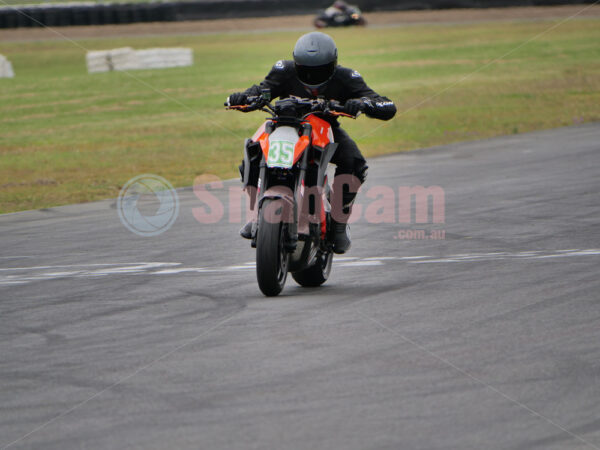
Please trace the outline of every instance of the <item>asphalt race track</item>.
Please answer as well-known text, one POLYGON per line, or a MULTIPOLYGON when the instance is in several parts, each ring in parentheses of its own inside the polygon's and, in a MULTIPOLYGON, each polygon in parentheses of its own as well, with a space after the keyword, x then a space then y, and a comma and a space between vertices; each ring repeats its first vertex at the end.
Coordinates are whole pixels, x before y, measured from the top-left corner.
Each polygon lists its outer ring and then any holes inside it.
MULTIPOLYGON (((375 200, 367 197, 383 186, 440 186, 445 196, 444 224, 369 223, 365 216, 353 226, 353 250, 335 261, 330 281, 320 289, 299 288, 290 277, 281 297, 263 298, 256 284, 251 247, 236 234, 240 224, 224 218, 215 224, 199 224, 192 211, 204 205, 191 189, 179 191, 180 213, 172 228, 156 237, 139 237, 119 221, 115 200, 0 216, 0 449, 79 449, 600 449, 600 123, 580 126, 423 150, 371 160, 370 178, 359 199, 364 210, 375 200), (446 231, 442 239, 401 239, 417 229, 446 231)), ((226 204, 231 181, 215 194, 226 204)))

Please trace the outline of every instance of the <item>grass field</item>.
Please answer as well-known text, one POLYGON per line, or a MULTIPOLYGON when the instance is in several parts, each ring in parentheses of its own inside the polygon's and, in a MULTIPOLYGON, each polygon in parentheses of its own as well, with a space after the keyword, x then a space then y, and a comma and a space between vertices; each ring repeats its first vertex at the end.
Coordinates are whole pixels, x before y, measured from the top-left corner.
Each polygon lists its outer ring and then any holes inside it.
MULTIPOLYGON (((235 177, 244 139, 261 123, 264 113, 243 114, 222 109, 226 94, 245 88, 261 79, 276 60, 289 57, 299 32, 93 39, 95 40, 0 43, 0 52, 12 61, 17 78, 0 80, 0 213, 115 197, 126 180, 146 172, 163 176, 176 186, 190 186, 199 174, 214 174, 224 178, 235 177), (124 46, 136 48, 182 46, 194 48, 194 67, 124 73, 86 74, 85 49, 106 49, 124 46)), ((339 47, 341 64, 358 69, 372 88, 396 101, 399 115, 388 123, 362 118, 344 124, 367 156, 371 156, 448 143, 600 120, 600 19, 581 19, 569 21, 541 35, 556 23, 552 21, 453 25, 423 25, 393 28, 332 30, 339 47)))

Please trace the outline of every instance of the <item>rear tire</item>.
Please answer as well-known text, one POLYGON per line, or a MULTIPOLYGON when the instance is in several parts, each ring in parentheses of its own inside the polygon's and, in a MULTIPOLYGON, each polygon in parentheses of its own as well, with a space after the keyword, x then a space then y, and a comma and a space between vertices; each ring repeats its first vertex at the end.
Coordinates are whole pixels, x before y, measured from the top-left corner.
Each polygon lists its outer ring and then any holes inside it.
POLYGON ((321 252, 318 254, 316 263, 306 269, 292 273, 292 276, 299 285, 306 287, 316 287, 322 285, 328 278, 331 271, 333 255, 333 252, 330 251, 325 253, 321 252))
POLYGON ((284 246, 284 225, 281 221, 274 223, 265 217, 265 212, 278 209, 274 202, 279 202, 282 209, 284 206, 282 200, 275 200, 267 199, 263 202, 260 212, 258 227, 256 246, 256 262, 257 278, 260 290, 267 296, 276 296, 282 291, 287 277, 288 269, 288 255, 284 246))

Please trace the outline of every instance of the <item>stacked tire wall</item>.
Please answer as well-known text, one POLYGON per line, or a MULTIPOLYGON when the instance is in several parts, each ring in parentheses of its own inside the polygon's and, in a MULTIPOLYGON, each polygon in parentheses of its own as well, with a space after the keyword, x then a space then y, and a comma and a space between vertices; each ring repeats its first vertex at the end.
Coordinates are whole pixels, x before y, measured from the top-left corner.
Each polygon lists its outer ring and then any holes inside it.
POLYGON ((45 26, 56 27, 63 26, 86 25, 123 24, 142 22, 176 21, 176 4, 168 3, 150 3, 146 4, 111 4, 60 6, 50 6, 46 5, 37 7, 18 8, 0 8, 0 28, 35 27, 45 26))
MULTIPOLYGON (((22 7, 0 7, 0 28, 36 27, 43 26, 57 27, 62 26, 86 25, 123 24, 128 23, 197 20, 243 17, 255 17, 314 13, 332 4, 331 0, 225 0, 185 1, 181 2, 115 3, 94 4, 92 3, 45 5, 22 7)), ((365 11, 423 9, 501 7, 513 6, 528 6, 594 3, 594 0, 532 0, 528 1, 518 0, 357 0, 349 2, 357 4, 365 11)))

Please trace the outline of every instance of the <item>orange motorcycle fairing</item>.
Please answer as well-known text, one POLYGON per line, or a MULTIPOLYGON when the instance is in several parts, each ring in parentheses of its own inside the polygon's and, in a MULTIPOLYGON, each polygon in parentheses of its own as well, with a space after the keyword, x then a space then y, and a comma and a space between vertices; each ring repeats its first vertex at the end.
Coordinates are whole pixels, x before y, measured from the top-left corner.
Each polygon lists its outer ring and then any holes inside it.
MULTIPOLYGON (((333 142, 333 131, 330 123, 312 114, 304 120, 311 125, 312 131, 311 137, 305 135, 300 136, 294 147, 294 151, 293 164, 297 163, 303 153, 309 146, 312 138, 312 145, 322 148, 326 148, 329 143, 333 142)), ((269 134, 266 130, 266 126, 269 121, 265 121, 257 130, 252 137, 252 141, 260 143, 265 159, 268 159, 269 151, 269 134)))
POLYGON ((265 134, 267 133, 265 131, 266 127, 266 123, 267 125, 268 121, 266 121, 262 123, 262 124, 257 130, 252 137, 252 141, 254 142, 258 142, 261 137, 265 134))
POLYGON ((333 134, 332 129, 330 123, 316 116, 311 114, 306 119, 310 124, 312 128, 312 144, 319 147, 324 148, 331 142, 333 142, 333 134))
POLYGON ((268 157, 269 143, 269 135, 266 131, 266 126, 269 121, 265 121, 257 130, 252 137, 252 142, 259 142, 264 155, 266 160, 268 157))
POLYGON ((304 136, 303 134, 296 143, 294 149, 294 164, 298 162, 303 153, 308 147, 310 143, 310 139, 309 136, 304 136))

